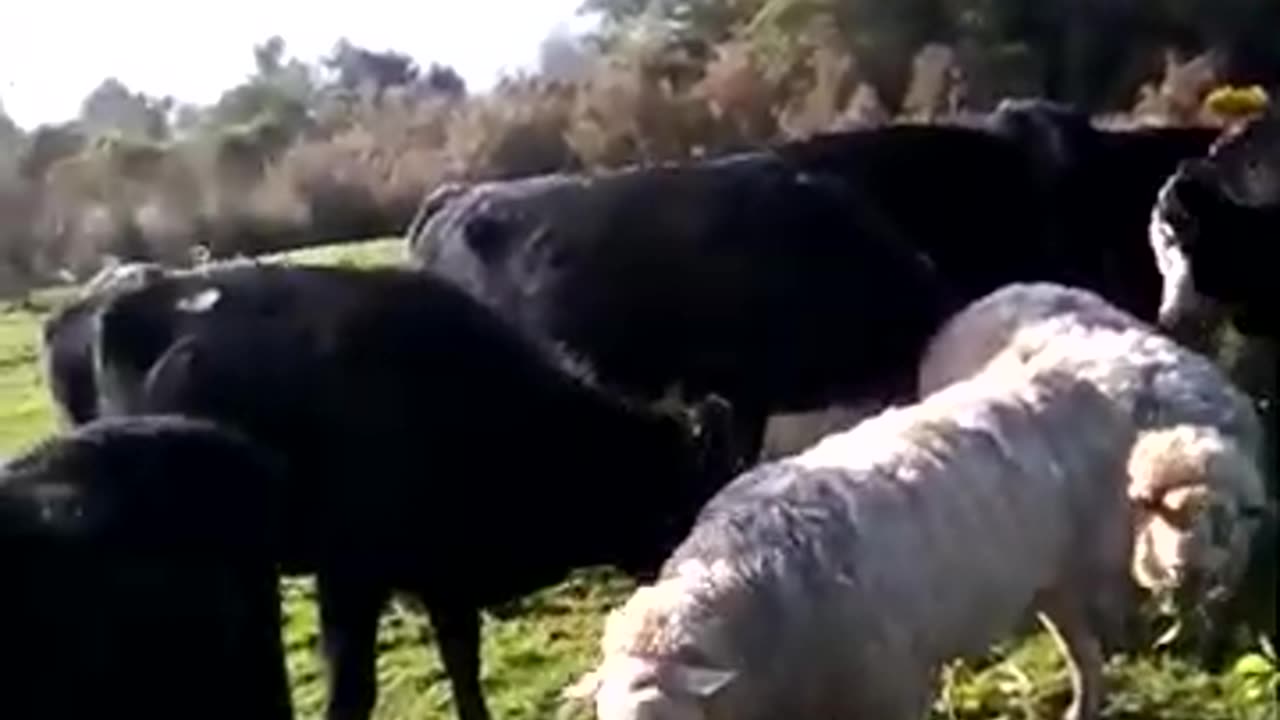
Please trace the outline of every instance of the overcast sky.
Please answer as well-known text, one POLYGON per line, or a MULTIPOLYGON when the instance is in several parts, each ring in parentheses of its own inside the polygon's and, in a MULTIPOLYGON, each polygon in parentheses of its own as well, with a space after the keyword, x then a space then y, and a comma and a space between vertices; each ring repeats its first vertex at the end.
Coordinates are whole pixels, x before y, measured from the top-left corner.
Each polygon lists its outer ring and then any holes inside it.
POLYGON ((153 0, 0 0, 0 103, 18 124, 29 128, 40 122, 68 120, 78 114, 80 101, 106 76, 116 76, 131 89, 206 104, 253 71, 253 45, 276 33, 286 40, 286 55, 312 60, 331 49, 339 37, 375 50, 394 49, 412 55, 422 66, 434 61, 452 65, 477 90, 489 87, 502 69, 535 65, 540 41, 558 24, 568 22, 578 29, 585 22, 574 15, 582 0, 227 0, 192 2, 153 0))

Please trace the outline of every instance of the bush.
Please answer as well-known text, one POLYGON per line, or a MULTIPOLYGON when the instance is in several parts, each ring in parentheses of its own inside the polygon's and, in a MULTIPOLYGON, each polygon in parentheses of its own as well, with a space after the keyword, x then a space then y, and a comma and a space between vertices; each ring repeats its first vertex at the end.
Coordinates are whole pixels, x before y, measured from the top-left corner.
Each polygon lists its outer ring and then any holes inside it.
POLYGON ((471 100, 452 117, 447 130, 446 153, 451 162, 450 174, 477 179, 498 179, 575 169, 580 164, 565 136, 573 108, 574 86, 525 77, 506 78, 492 96, 471 100))
MULTIPOLYGON (((894 119, 883 99, 904 106, 898 117, 935 121, 973 109, 988 109, 1004 96, 1037 94, 1045 73, 1042 49, 1017 42, 999 42, 975 30, 954 43, 919 45, 913 63, 903 44, 915 31, 905 26, 886 36, 875 35, 880 24, 898 27, 861 5, 854 14, 870 23, 854 32, 839 6, 820 1, 795 3, 748 0, 732 7, 751 22, 716 21, 714 38, 650 28, 616 37, 606 52, 583 54, 583 71, 564 81, 517 75, 482 97, 427 85, 388 86, 375 93, 329 87, 289 93, 270 82, 238 86, 169 143, 90 136, 76 123, 38 129, 21 143, 21 152, 4 166, 18 171, 0 190, 6 222, 0 242, 1 283, 14 276, 52 277, 65 267, 80 278, 95 271, 103 253, 170 260, 186 258, 192 244, 207 245, 216 255, 270 251, 305 244, 402 232, 424 193, 447 180, 508 178, 552 172, 670 161, 724 153, 827 130, 879 124, 894 119), (886 60, 902 55, 902 68, 886 60)), ((1183 60, 1171 52, 1164 60, 1164 76, 1144 89, 1132 115, 1148 122, 1218 122, 1203 101, 1218 79, 1219 62, 1212 53, 1183 60)), ((1257 105, 1254 90, 1213 95, 1213 108, 1257 105)))

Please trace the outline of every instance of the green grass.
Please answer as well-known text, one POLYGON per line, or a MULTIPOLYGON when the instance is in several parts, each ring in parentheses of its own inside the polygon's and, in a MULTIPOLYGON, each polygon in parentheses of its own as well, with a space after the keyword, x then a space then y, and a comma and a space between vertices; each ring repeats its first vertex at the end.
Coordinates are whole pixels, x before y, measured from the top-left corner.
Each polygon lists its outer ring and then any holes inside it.
MULTIPOLYGON (((582 708, 561 705, 559 691, 593 663, 604 613, 627 596, 631 585, 612 571, 582 571, 566 582, 504 607, 500 618, 487 614, 484 633, 482 681, 496 718, 584 720, 590 716, 582 708)), ((1244 656, 1230 671, 1213 676, 1172 657, 1113 658, 1107 669, 1109 697, 1106 716, 1114 720, 1277 720, 1275 655, 1268 650, 1244 656)), ((992 653, 989 659, 951 667, 932 720, 1032 719, 1055 718, 1067 702, 1067 680, 1061 660, 1045 635, 1040 632, 992 653)), ((38 367, 38 326, 47 312, 72 294, 66 289, 38 292, 24 302, 0 307, 0 453, 11 454, 52 431, 56 424, 38 367)), ((448 685, 432 645, 429 625, 411 603, 396 600, 380 625, 378 671, 380 694, 376 717, 382 720, 454 720, 448 685)), ((318 654, 317 614, 310 580, 286 581, 284 638, 298 718, 319 718, 324 699, 323 673, 318 654)), ((383 240, 310 249, 272 257, 272 261, 367 265, 399 262, 403 252, 399 240, 383 240)))

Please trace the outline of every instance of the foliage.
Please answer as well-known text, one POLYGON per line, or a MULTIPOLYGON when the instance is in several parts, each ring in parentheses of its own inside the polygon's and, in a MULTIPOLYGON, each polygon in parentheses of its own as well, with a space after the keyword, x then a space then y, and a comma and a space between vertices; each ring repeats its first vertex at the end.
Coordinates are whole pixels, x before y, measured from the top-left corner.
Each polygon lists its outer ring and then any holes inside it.
MULTIPOLYGON (((343 39, 315 63, 294 57, 280 35, 251 47, 254 70, 207 107, 136 93, 109 77, 87 97, 79 120, 22 133, 0 119, 0 294, 70 273, 78 278, 94 271, 104 252, 173 259, 197 242, 223 253, 259 251, 403 230, 421 196, 445 178, 499 178, 718 155, 779 140, 900 119, 935 122, 994 106, 1003 97, 1045 94, 1146 123, 1224 123, 1229 119, 1203 101, 1222 80, 1264 84, 1280 77, 1280 45, 1258 27, 1280 27, 1279 5, 1258 0, 1159 0, 1149 3, 1089 3, 1070 14, 1064 0, 587 0, 584 10, 604 18, 596 33, 578 37, 559 27, 543 42, 540 74, 509 77, 494 91, 472 95, 454 69, 391 49, 365 48, 343 39)), ((1245 101, 1238 94, 1215 96, 1215 108, 1245 101)))
POLYGON ((1219 51, 1226 74, 1255 82, 1280 77, 1280 45, 1275 42, 1275 28, 1280 26, 1280 6, 1266 0, 1162 0, 1140 3, 1073 3, 1066 0, 850 0, 589 0, 585 7, 607 18, 602 32, 612 39, 627 34, 635 24, 664 25, 673 33, 715 44, 745 29, 754 35, 765 31, 794 36, 816 17, 827 16, 834 21, 864 74, 896 110, 909 83, 911 57, 927 42, 962 47, 976 70, 1008 51, 1036 56, 1030 64, 1039 68, 1041 90, 1051 97, 1099 108, 1117 109, 1129 105, 1144 78, 1159 70, 1160 54, 1167 47, 1187 58, 1209 50, 1219 51))
POLYGON ((132 92, 116 78, 107 78, 94 89, 82 102, 79 120, 88 134, 117 134, 134 139, 147 140, 162 140, 168 137, 169 129, 167 116, 174 104, 173 98, 152 98, 142 93, 132 92))
POLYGON ((1265 90, 1260 85, 1252 85, 1247 87, 1239 88, 1227 86, 1217 88, 1208 95, 1205 101, 1207 106, 1213 111, 1226 116, 1244 116, 1256 114, 1264 111, 1269 103, 1269 98, 1265 90))

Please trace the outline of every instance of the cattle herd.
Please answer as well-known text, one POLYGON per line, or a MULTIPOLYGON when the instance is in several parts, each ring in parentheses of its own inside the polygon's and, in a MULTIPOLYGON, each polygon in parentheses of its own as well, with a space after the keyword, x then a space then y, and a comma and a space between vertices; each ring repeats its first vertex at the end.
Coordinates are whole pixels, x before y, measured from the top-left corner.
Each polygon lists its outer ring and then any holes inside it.
POLYGON ((1229 128, 1101 129, 1079 110, 1041 100, 1018 100, 973 123, 889 126, 835 133, 706 161, 436 187, 409 226, 403 267, 354 269, 224 262, 184 270, 134 263, 107 271, 43 326, 44 373, 65 427, 0 468, 0 717, 287 718, 293 715, 280 636, 279 575, 316 577, 330 720, 365 720, 376 704, 376 627, 391 593, 409 593, 426 607, 460 720, 490 718, 479 680, 481 610, 558 582, 577 567, 612 565, 638 580, 639 589, 607 618, 598 665, 565 690, 606 720, 922 719, 943 662, 982 650, 1036 612, 1071 667, 1071 720, 1096 720, 1103 705, 1102 660, 1129 639, 1140 597, 1154 595, 1212 626, 1260 549, 1253 538, 1275 515, 1263 450, 1274 430, 1271 413, 1195 345, 1220 320, 1259 340, 1276 339, 1276 302, 1264 245, 1280 238, 1280 118, 1272 111, 1229 128))

